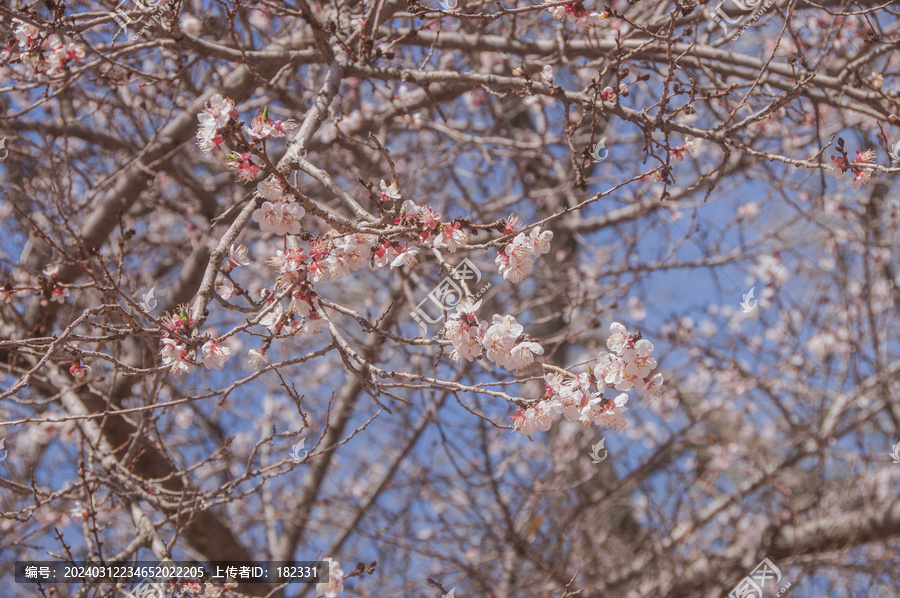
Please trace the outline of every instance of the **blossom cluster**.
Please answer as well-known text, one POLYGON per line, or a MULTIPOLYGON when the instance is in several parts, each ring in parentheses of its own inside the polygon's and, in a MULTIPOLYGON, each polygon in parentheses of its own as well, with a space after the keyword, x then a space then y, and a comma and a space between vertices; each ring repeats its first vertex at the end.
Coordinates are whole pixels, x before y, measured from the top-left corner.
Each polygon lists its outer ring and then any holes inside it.
POLYGON ((58 286, 57 280, 59 269, 58 265, 54 264, 43 269, 42 272, 51 288, 50 293, 50 300, 61 304, 65 303, 66 299, 69 295, 69 290, 65 288, 58 286))
MULTIPOLYGON (((71 42, 67 44, 58 37, 41 39, 41 31, 38 27, 14 18, 13 22, 16 26, 14 33, 17 43, 16 50, 18 54, 15 58, 27 67, 30 75, 45 73, 51 76, 57 76, 66 72, 69 64, 82 61, 85 57, 85 52, 82 46, 71 42)), ((8 48, 6 52, 12 52, 13 48, 8 48)))
POLYGON ((27 50, 37 46, 40 39, 40 29, 30 24, 14 18, 12 22, 17 24, 14 34, 18 42, 18 49, 27 50))
MULTIPOLYGON (((198 144, 202 151, 207 152, 218 147, 224 140, 221 134, 231 120, 238 117, 233 101, 218 94, 214 94, 210 99, 207 106, 198 116, 200 126, 197 135, 198 144)), ((256 143, 264 141, 270 138, 282 138, 299 127, 292 119, 284 120, 273 119, 269 116, 267 107, 263 112, 252 119, 250 126, 244 126, 243 131, 251 143, 256 143)), ((243 162, 252 162, 250 153, 229 155, 232 161, 243 162)), ((253 177, 245 178, 248 174, 243 174, 244 180, 253 180, 253 177)), ((258 166, 262 164, 257 159, 254 163, 258 166)), ((235 169, 242 173, 237 167, 231 166, 235 169)))
MULTIPOLYGON (((446 248, 452 253, 467 244, 468 236, 461 229, 461 223, 440 223, 441 214, 435 212, 432 208, 419 206, 410 200, 403 202, 399 216, 394 220, 394 224, 414 225, 418 228, 419 244, 427 247, 432 246, 438 249, 446 248)), ((399 193, 395 191, 396 199, 400 198, 399 193)), ((392 195, 386 194, 389 198, 392 195)), ((391 191, 391 187, 386 190, 391 191)))
POLYGON ((874 150, 870 149, 864 152, 856 151, 856 157, 851 163, 843 156, 831 156, 831 161, 826 167, 827 172, 838 178, 844 173, 849 170, 854 173, 854 187, 858 188, 871 182, 871 174, 875 171, 871 166, 875 160, 877 155, 874 150))
MULTIPOLYGON (((582 0, 567 4, 555 6, 548 9, 554 18, 560 20, 566 20, 570 23, 575 23, 578 30, 586 30, 598 26, 602 21, 608 17, 608 13, 604 12, 599 13, 595 12, 589 12, 584 6, 582 0)), ((555 2, 555 0, 544 0, 545 4, 555 2)))
MULTIPOLYGON (((535 354, 543 354, 544 350, 540 344, 523 337, 523 326, 517 322, 515 317, 510 315, 494 315, 491 322, 479 321, 473 312, 455 314, 446 321, 443 331, 444 338, 450 340, 454 350, 450 356, 455 361, 465 358, 470 362, 483 355, 490 361, 508 370, 521 370, 533 364, 535 354)), ((466 304, 461 302, 459 308, 466 309, 466 304)))
MULTIPOLYGON (((185 345, 172 338, 162 338, 162 348, 160 352, 163 362, 171 371, 177 375, 188 373, 194 364, 194 353, 185 345)), ((213 339, 203 344, 201 348, 201 360, 204 366, 210 369, 221 371, 231 354, 231 350, 217 339, 213 339)))
POLYGON ((256 116, 251 122, 250 127, 244 126, 244 132, 252 141, 256 142, 271 138, 282 138, 300 126, 291 119, 284 120, 270 119, 267 107, 262 113, 256 116))
POLYGON ((536 227, 527 235, 520 233, 495 258, 498 268, 504 279, 517 283, 529 277, 533 271, 533 266, 536 258, 549 252, 551 240, 554 234, 550 231, 541 232, 540 227, 536 227))
POLYGON ((199 147, 205 153, 219 147, 224 141, 221 132, 232 118, 236 118, 238 114, 232 101, 218 93, 211 97, 206 108, 198 114, 199 128, 196 136, 199 147))
POLYGON ((284 190, 280 182, 274 179, 268 179, 257 184, 257 194, 265 200, 259 208, 253 212, 252 219, 259 224, 261 232, 271 232, 279 236, 300 234, 301 228, 301 219, 305 214, 305 209, 295 202, 287 201, 284 195, 284 190))
MULTIPOLYGON (((189 314, 186 306, 182 305, 172 314, 167 314, 162 318, 163 326, 160 354, 163 364, 171 370, 175 375, 182 375, 189 372, 196 363, 197 353, 177 337, 188 337, 195 321, 189 314)), ((207 340, 199 349, 199 360, 206 368, 221 371, 231 355, 231 350, 218 339, 207 340)), ((90 368, 82 367, 76 368, 73 363, 73 368, 80 371, 69 370, 77 378, 83 375, 83 370, 90 368)))
POLYGON ((318 282, 346 276, 367 266, 378 268, 389 264, 393 268, 412 264, 417 250, 393 245, 387 241, 379 241, 375 235, 358 233, 347 235, 341 235, 333 231, 321 239, 312 241, 308 252, 301 246, 296 236, 286 236, 286 250, 278 250, 268 263, 279 270, 273 290, 263 289, 264 304, 271 307, 259 322, 274 335, 290 335, 302 332, 319 333, 327 324, 318 312, 318 301, 311 285, 318 282), (277 302, 277 292, 290 289, 290 301, 286 308, 277 302))
MULTIPOLYGON (((310 241, 308 249, 300 246, 299 236, 303 234, 301 221, 306 212, 303 206, 289 198, 283 177, 272 176, 258 183, 256 193, 261 202, 251 215, 262 231, 284 237, 284 250, 278 250, 268 263, 278 270, 274 286, 261 291, 262 311, 258 321, 275 338, 306 332, 319 333, 326 327, 313 286, 320 282, 345 276, 366 267, 414 267, 420 247, 445 249, 452 253, 469 244, 463 219, 442 223, 441 215, 429 207, 418 205, 409 199, 402 202, 393 223, 402 229, 389 237, 365 233, 342 233, 332 230, 310 241), (415 239, 417 247, 398 241, 396 237, 415 239)), ((511 316, 494 315, 492 322, 478 321, 474 313, 460 312, 446 323, 445 336, 454 346, 452 358, 473 360, 484 354, 491 362, 509 370, 519 370, 533 364, 535 354, 543 354, 543 347, 523 335, 523 327, 511 316)), ((528 233, 518 233, 496 259, 503 277, 517 283, 531 275, 536 258, 549 252, 552 233, 536 227, 528 233)), ((198 144, 205 153, 238 136, 240 125, 234 102, 218 94, 213 96, 199 116, 198 144)), ((241 151, 228 153, 229 165, 243 181, 254 181, 266 170, 258 152, 241 151)), ((254 143, 270 137, 282 136, 295 127, 294 123, 270 120, 266 111, 243 130, 254 143)), ((166 337, 161 353, 164 362, 176 373, 185 373, 194 361, 194 355, 188 346, 166 337)), ((244 250, 225 260, 215 288, 225 301, 241 291, 228 274, 234 267, 248 263, 244 250)), ((216 341, 209 341, 200 350, 200 358, 207 368, 221 369, 231 352, 216 341)), ((396 180, 389 185, 382 179, 379 203, 401 202, 403 198, 396 180)), ((257 368, 266 362, 265 352, 265 348, 250 352, 251 363, 257 368)), ((512 215, 503 229, 504 235, 514 235, 521 223, 512 215)), ((178 317, 169 321, 172 327, 190 328, 178 317)))
POLYGON ((628 393, 622 392, 614 399, 604 396, 609 387, 619 391, 644 390, 645 397, 660 398, 663 388, 663 378, 661 374, 649 375, 656 366, 656 361, 651 355, 654 347, 650 341, 640 338, 640 333, 632 334, 620 323, 615 322, 610 325, 611 334, 607 341, 607 346, 612 353, 603 352, 598 355, 595 366, 591 371, 575 375, 573 379, 567 379, 561 374, 545 374, 546 391, 544 396, 537 404, 526 409, 518 409, 515 415, 510 417, 515 430, 529 436, 538 430, 545 431, 549 430, 553 422, 561 417, 588 425, 593 424, 604 428, 621 429, 626 423, 624 413, 627 409, 628 393))

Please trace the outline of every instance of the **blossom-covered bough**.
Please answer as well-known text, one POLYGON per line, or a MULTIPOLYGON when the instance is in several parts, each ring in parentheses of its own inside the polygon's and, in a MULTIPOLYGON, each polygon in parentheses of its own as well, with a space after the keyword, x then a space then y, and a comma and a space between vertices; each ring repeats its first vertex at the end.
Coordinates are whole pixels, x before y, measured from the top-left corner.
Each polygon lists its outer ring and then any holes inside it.
MULTIPOLYGON (((274 339, 324 331, 329 320, 319 302, 315 284, 347 276, 366 267, 414 267, 419 250, 444 249, 452 253, 466 246, 468 239, 461 220, 444 223, 432 208, 418 206, 411 200, 404 201, 395 181, 389 186, 381 180, 381 221, 391 223, 380 230, 373 225, 364 232, 340 232, 334 229, 316 238, 309 238, 308 254, 300 244, 304 208, 290 198, 303 196, 275 170, 257 185, 257 197, 265 202, 252 215, 260 230, 284 238, 284 251, 278 249, 269 262, 277 271, 272 289, 263 289, 261 300, 265 315, 257 322, 269 331, 263 352, 253 348, 247 358, 256 366, 262 365, 261 357, 274 339), (384 202, 397 202, 399 210, 389 215, 384 202)), ((515 412, 514 429, 530 436, 538 429, 548 431, 553 420, 564 414, 566 419, 618 429, 624 427, 627 393, 613 399, 604 396, 607 385, 618 390, 645 390, 653 399, 662 396, 662 375, 649 376, 656 363, 651 342, 629 333, 620 323, 612 323, 608 346, 615 354, 601 353, 586 384, 584 374, 571 374, 572 380, 564 380, 560 373, 546 374, 547 392, 541 402, 515 412), (596 392, 590 391, 590 376, 596 376, 596 392)), ((444 323, 443 338, 454 348, 450 356, 456 362, 484 357, 504 370, 521 371, 534 364, 534 356, 543 354, 543 347, 529 338, 514 316, 494 314, 491 322, 480 320, 467 296, 444 323)), ((292 122, 270 121, 266 112, 253 120, 253 130, 244 127, 253 144, 235 134, 241 127, 235 120, 234 103, 216 94, 199 117, 198 144, 205 153, 229 142, 251 151, 228 155, 230 168, 240 158, 239 177, 251 183, 266 167, 254 167, 253 171, 241 170, 254 159, 260 164, 273 164, 259 145, 270 137, 281 137, 297 127, 292 122)), ((495 260, 499 273, 512 283, 519 283, 531 276, 536 258, 549 252, 553 233, 536 226, 528 234, 520 232, 504 245, 495 260)), ((161 353, 163 361, 178 375, 189 371, 185 347, 165 338, 161 353)), ((208 368, 221 370, 232 351, 211 339, 202 346, 202 363, 208 368)), ((501 238, 516 233, 518 219, 510 218, 498 231, 501 238)), ((332 326, 338 348, 345 348, 349 357, 353 352, 332 326)), ((235 291, 231 278, 222 281, 229 299, 235 291)))
MULTIPOLYGON (((494 596, 723 596, 766 555, 798 586, 870 592, 896 564, 896 508, 888 448, 900 438, 896 320, 900 303, 896 232, 900 211, 893 189, 900 158, 889 153, 900 138, 896 11, 879 2, 769 3, 745 14, 726 3, 720 8, 742 33, 736 42, 707 18, 715 3, 459 2, 450 10, 434 1, 308 3, 168 1, 130 7, 92 1, 0 5, 0 200, 0 448, 0 531, 18 559, 63 555, 84 559, 324 560, 330 580, 302 588, 182 580, 167 590, 177 596, 421 595, 494 596)), ((97 581, 77 591, 113 597, 135 589, 97 581)), ((9 582, 19 596, 35 588, 9 582)))

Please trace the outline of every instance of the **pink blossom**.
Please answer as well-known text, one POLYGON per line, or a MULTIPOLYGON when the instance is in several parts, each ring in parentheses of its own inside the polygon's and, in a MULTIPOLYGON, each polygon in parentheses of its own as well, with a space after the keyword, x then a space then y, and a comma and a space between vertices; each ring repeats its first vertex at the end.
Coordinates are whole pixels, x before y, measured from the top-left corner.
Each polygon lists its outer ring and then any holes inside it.
POLYGON ((287 247, 285 251, 278 250, 275 256, 269 260, 269 264, 277 268, 282 275, 288 275, 285 280, 287 283, 297 278, 304 268, 309 258, 305 253, 303 248, 299 246, 299 243, 296 237, 288 236, 286 242, 287 247))
POLYGON ((279 180, 273 177, 259 182, 257 185, 257 192, 259 196, 267 201, 272 202, 278 201, 282 199, 284 195, 284 188, 279 180))
POLYGON ((216 291, 223 300, 227 300, 233 297, 235 293, 235 288, 233 283, 227 276, 220 276, 216 282, 216 291))
POLYGON ((610 326, 611 335, 607 338, 607 347, 618 355, 622 355, 623 352, 626 346, 631 340, 632 336, 623 325, 617 322, 613 322, 610 326))
POLYGON ((843 157, 831 155, 829 164, 826 167, 826 171, 833 176, 840 177, 848 168, 847 164, 843 157))
POLYGON ((440 221, 439 221, 441 214, 436 213, 430 208, 425 208, 420 210, 418 215, 422 223, 422 226, 426 229, 437 229, 440 225, 440 221))
POLYGON ((514 317, 510 315, 501 316, 495 314, 492 319, 492 323, 486 331, 482 340, 482 344, 486 351, 487 358, 498 365, 508 368, 510 352, 515 345, 517 339, 522 333, 524 329, 522 325, 518 323, 514 317))
POLYGON ((218 134, 218 130, 214 127, 201 127, 196 134, 197 143, 202 152, 207 153, 212 150, 218 148, 225 140, 218 134))
POLYGON ((654 348, 651 342, 645 339, 641 339, 634 344, 633 348, 628 348, 622 353, 622 357, 626 364, 626 370, 631 374, 643 378, 647 376, 651 370, 655 368, 657 364, 656 360, 650 356, 654 348))
POLYGON ((535 354, 541 355, 544 351, 540 344, 533 342, 522 342, 513 347, 510 353, 510 359, 511 369, 518 370, 523 369, 533 364, 535 354))
POLYGON ((456 250, 466 245, 468 241, 468 237, 465 232, 461 230, 461 224, 458 222, 452 225, 443 225, 441 228, 441 234, 436 243, 436 248, 447 248, 451 253, 455 253, 456 250))
POLYGON ((375 267, 384 267, 393 261, 400 253, 400 251, 394 247, 390 241, 384 241, 376 247, 373 253, 373 261, 375 267))
POLYGON ((596 400, 592 400, 590 404, 582 410, 582 421, 585 423, 591 423, 608 429, 610 428, 618 430, 624 427, 626 423, 624 412, 628 409, 624 406, 628 399, 628 395, 622 392, 615 400, 604 398, 596 400))
POLYGON ((263 139, 284 137, 290 132, 296 129, 299 125, 290 119, 286 121, 269 119, 268 115, 267 108, 263 113, 252 120, 250 127, 244 126, 244 133, 254 141, 264 140, 263 139))
POLYGON ((393 182, 389 185, 386 184, 384 180, 380 180, 380 186, 381 190, 380 199, 383 202, 387 202, 400 199, 401 197, 397 183, 393 182))
POLYGON ((40 34, 40 29, 30 24, 14 18, 12 21, 18 24, 14 32, 14 34, 18 41, 18 47, 27 50, 36 45, 40 34))
POLYGON ((550 395, 552 398, 553 408, 559 413, 566 417, 567 420, 574 421, 579 419, 583 399, 585 395, 581 388, 581 379, 577 377, 575 380, 565 380, 561 374, 546 374, 545 377, 547 392, 545 396, 550 395))
POLYGON ((462 358, 471 362, 481 354, 482 348, 477 333, 479 329, 459 319, 451 318, 445 322, 444 329, 444 338, 450 340, 454 348, 450 358, 457 362, 462 358))
POLYGON ((230 99, 225 98, 220 94, 215 94, 210 99, 206 108, 198 114, 198 120, 200 124, 197 134, 198 145, 203 152, 208 152, 212 149, 218 147, 224 140, 219 134, 219 130, 227 125, 230 119, 238 116, 233 103, 230 99))
POLYGON ((69 62, 80 61, 85 57, 84 49, 79 45, 72 43, 64 44, 55 38, 51 43, 51 51, 48 58, 49 74, 54 75, 60 74, 66 69, 69 62))
POLYGON ((202 33, 204 23, 192 15, 187 14, 183 14, 180 19, 179 26, 181 30, 189 35, 197 37, 202 33))
POLYGON ((402 266, 406 266, 410 268, 414 267, 418 262, 416 256, 419 250, 415 248, 410 249, 405 247, 403 250, 399 252, 395 259, 391 262, 390 267, 393 268, 397 268, 402 266))
POLYGON ((268 363, 266 356, 264 351, 257 350, 252 348, 248 353, 248 363, 254 370, 258 370, 268 363))
POLYGON ((301 317, 305 317, 314 311, 314 306, 318 307, 318 299, 314 296, 312 297, 298 288, 294 290, 289 308, 291 312, 301 317))
POLYGON ((509 280, 514 283, 518 283, 528 278, 533 272, 533 261, 529 259, 522 259, 521 256, 516 254, 516 249, 522 249, 521 247, 517 248, 510 244, 503 253, 502 251, 495 259, 499 271, 505 279, 509 280), (512 252, 511 256, 508 252, 512 252))
POLYGON ((213 126, 216 128, 221 128, 225 126, 231 118, 239 116, 234 107, 234 103, 229 99, 217 93, 211 97, 206 108, 197 116, 202 126, 213 126))
POLYGON ((515 416, 509 417, 513 424, 514 431, 520 432, 527 436, 533 435, 537 430, 537 423, 535 420, 535 409, 531 407, 525 410, 517 409, 515 416))
POLYGON ((248 255, 248 249, 242 245, 237 246, 231 245, 231 246, 226 257, 226 263, 228 266, 228 271, 236 267, 249 265, 250 261, 248 255))
POLYGON ((546 401, 541 401, 538 405, 534 407, 534 420, 538 430, 547 432, 551 427, 553 422, 559 415, 555 410, 550 402, 546 401))
MULTIPOLYGON (((599 13, 593 12, 588 12, 584 7, 583 3, 580 0, 573 3, 554 7, 550 9, 553 17, 559 20, 566 20, 571 23, 575 23, 577 27, 581 30, 597 26, 604 19, 608 16, 606 12, 599 13)), ((545 2, 551 2, 554 0, 545 0, 545 2)))
POLYGON ((278 304, 268 312, 260 319, 259 324, 269 329, 270 333, 275 334, 279 331, 282 324, 282 320, 284 313, 283 309, 280 304, 278 304))
POLYGON ((657 374, 647 380, 644 386, 645 398, 648 396, 653 399, 657 399, 661 397, 664 389, 663 384, 663 378, 662 374, 657 374))
POLYGON ((854 187, 858 188, 863 185, 867 184, 871 182, 871 174, 875 171, 871 168, 861 167, 858 165, 866 165, 874 163, 877 154, 872 149, 865 152, 856 151, 857 156, 851 166, 855 176, 854 181, 854 187))
POLYGON ((70 374, 77 380, 83 379, 87 371, 91 369, 91 368, 87 366, 83 366, 80 361, 76 361, 72 363, 69 369, 70 374))
POLYGON ((345 276, 368 265, 372 252, 371 248, 374 244, 375 236, 356 233, 335 239, 333 249, 327 260, 332 276, 345 276))
POLYGON ((307 319, 306 331, 312 334, 318 334, 327 328, 328 324, 327 320, 321 317, 317 312, 312 312, 307 319))
POLYGON ((595 371, 599 387, 599 381, 601 381, 606 385, 615 385, 620 383, 625 377, 626 364, 622 358, 613 354, 604 352, 598 355, 595 371))
POLYGON ((742 204, 737 210, 737 214, 739 218, 744 218, 748 219, 755 218, 759 215, 760 212, 758 203, 751 202, 751 203, 742 204))
POLYGON ((407 199, 401 206, 401 216, 410 219, 417 218, 419 214, 423 209, 412 201, 407 199))
POLYGON ((524 368, 533 363, 533 354, 543 354, 543 349, 538 343, 527 341, 517 344, 518 339, 524 329, 513 316, 508 315, 502 316, 494 314, 491 325, 483 322, 484 332, 481 338, 482 345, 486 350, 487 358, 499 366, 509 370, 516 370, 524 368))
POLYGON ((373 254, 374 267, 379 268, 389 264, 392 269, 404 266, 411 268, 415 266, 418 262, 416 256, 419 250, 416 248, 410 248, 406 246, 399 248, 395 247, 390 241, 384 241, 382 244, 377 246, 373 254))
POLYGON ((226 362, 229 358, 231 354, 231 350, 225 346, 220 344, 218 339, 207 341, 201 348, 202 359, 203 365, 209 369, 213 369, 218 371, 222 370, 226 362))
POLYGON ((534 227, 529 234, 529 244, 531 245, 533 256, 536 258, 549 252, 550 248, 550 241, 553 237, 552 231, 547 231, 541 232, 540 227, 534 227))
POLYGON ((64 305, 66 299, 69 295, 68 289, 57 287, 51 291, 51 301, 57 302, 64 305))
POLYGON ((163 363, 176 375, 181 375, 190 371, 192 365, 189 359, 186 347, 175 340, 170 338, 163 338, 160 352, 163 363))
POLYGON ((305 214, 304 208, 298 204, 281 201, 271 202, 265 201, 252 215, 252 219, 260 225, 260 230, 264 232, 272 232, 277 235, 282 236, 288 234, 294 235, 299 234, 302 229, 300 221, 305 214))
POLYGON ((229 169, 237 172, 239 179, 245 182, 251 182, 256 179, 263 167, 263 162, 257 157, 249 152, 244 152, 239 154, 235 153, 229 154, 229 162, 226 164, 229 169))
POLYGON ((495 259, 499 270, 504 278, 516 283, 521 281, 530 276, 533 270, 534 258, 549 252, 550 246, 549 242, 553 235, 551 231, 541 232, 539 227, 535 227, 527 236, 523 233, 519 233, 513 240, 495 259))

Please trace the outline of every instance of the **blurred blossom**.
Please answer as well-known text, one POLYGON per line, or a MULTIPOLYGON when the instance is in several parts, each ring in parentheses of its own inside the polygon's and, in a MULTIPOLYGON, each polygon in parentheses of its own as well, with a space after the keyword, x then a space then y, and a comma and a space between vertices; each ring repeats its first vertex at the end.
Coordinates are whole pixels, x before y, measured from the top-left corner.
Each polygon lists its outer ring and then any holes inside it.
POLYGON ((203 28, 202 23, 199 19, 190 14, 182 14, 179 22, 179 26, 181 30, 190 35, 196 37, 200 36, 203 28))
POLYGON ((629 310, 629 318, 636 321, 643 321, 646 317, 647 313, 643 303, 638 297, 633 296, 628 298, 626 305, 629 310))
POLYGON ((755 218, 759 215, 760 212, 758 203, 745 203, 740 206, 737 211, 738 218, 744 218, 748 219, 755 218))

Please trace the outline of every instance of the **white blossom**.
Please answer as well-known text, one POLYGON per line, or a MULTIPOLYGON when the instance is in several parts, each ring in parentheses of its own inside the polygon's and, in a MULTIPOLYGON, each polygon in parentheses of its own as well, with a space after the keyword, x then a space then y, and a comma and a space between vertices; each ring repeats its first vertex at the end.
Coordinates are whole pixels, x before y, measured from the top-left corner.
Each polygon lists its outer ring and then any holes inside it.
POLYGON ((181 375, 190 371, 192 365, 188 357, 186 347, 175 340, 170 338, 163 338, 160 352, 163 363, 176 375, 181 375))
POLYGON ((266 201, 252 215, 252 219, 260 225, 260 230, 264 232, 272 232, 277 235, 282 236, 287 234, 296 235, 301 232, 301 225, 300 220, 305 214, 304 208, 298 204, 281 201, 271 202, 266 201))
POLYGON ((339 562, 327 556, 324 560, 328 563, 329 569, 329 581, 326 583, 316 583, 316 592, 317 596, 323 596, 327 598, 334 598, 344 589, 343 582, 343 577, 344 573, 340 566, 339 562))
POLYGON ((38 38, 40 31, 37 27, 14 18, 12 21, 17 24, 14 34, 18 41, 18 48, 29 49, 37 44, 38 38))
POLYGON ((482 351, 482 347, 477 334, 478 328, 455 318, 449 318, 444 325, 444 338, 450 340, 454 348, 450 358, 457 362, 462 358, 471 362, 480 355, 482 351))
POLYGON ((381 201, 395 200, 399 200, 401 196, 396 182, 392 182, 389 186, 383 179, 380 181, 381 195, 381 201))
POLYGON ((202 346, 201 351, 203 365, 209 369, 213 369, 218 371, 222 370, 226 362, 229 358, 231 354, 231 350, 227 347, 220 344, 218 340, 209 340, 202 346))
POLYGON ((254 370, 258 370, 265 366, 268 362, 264 352, 255 349, 251 349, 248 353, 248 363, 254 370))

